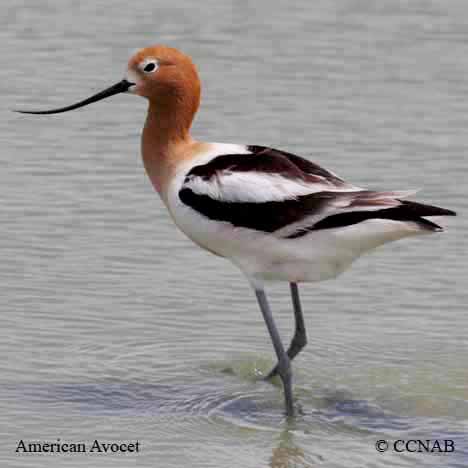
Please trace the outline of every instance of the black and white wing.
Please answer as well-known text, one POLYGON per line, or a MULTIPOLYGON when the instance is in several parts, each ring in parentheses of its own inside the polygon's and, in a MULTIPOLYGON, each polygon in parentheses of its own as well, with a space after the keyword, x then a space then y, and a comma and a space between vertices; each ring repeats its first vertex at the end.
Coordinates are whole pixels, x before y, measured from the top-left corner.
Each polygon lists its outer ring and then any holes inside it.
POLYGON ((424 216, 449 215, 451 211, 417 203, 399 200, 415 192, 380 192, 364 190, 346 182, 331 172, 310 161, 289 153, 261 146, 247 146, 246 154, 222 154, 214 157, 206 163, 194 166, 186 175, 178 196, 183 203, 210 220, 228 223, 235 227, 270 233, 281 238, 297 238, 315 230, 336 228, 358 223, 373 218, 418 222, 424 229, 439 230, 439 226, 421 217, 424 216))

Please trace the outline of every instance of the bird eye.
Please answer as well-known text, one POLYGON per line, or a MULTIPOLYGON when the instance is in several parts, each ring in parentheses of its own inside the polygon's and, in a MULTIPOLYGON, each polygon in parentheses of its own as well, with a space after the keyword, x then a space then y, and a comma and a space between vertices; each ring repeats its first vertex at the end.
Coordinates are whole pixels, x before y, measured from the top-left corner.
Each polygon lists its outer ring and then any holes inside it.
POLYGON ((143 69, 144 72, 149 73, 155 71, 156 69, 157 68, 155 63, 153 62, 151 62, 147 64, 143 69))

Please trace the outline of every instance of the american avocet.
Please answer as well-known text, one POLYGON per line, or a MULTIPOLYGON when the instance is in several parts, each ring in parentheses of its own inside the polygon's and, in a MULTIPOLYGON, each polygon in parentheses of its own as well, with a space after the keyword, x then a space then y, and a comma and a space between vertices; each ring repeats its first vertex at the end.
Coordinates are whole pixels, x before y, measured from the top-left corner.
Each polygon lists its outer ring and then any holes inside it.
POLYGON ((190 58, 176 49, 158 45, 140 50, 129 60, 126 78, 108 89, 70 106, 46 111, 19 111, 34 114, 52 114, 72 110, 119 93, 128 92, 147 98, 149 106, 142 137, 142 156, 147 173, 177 226, 198 245, 215 254, 231 260, 245 274, 254 290, 277 356, 277 364, 266 378, 279 374, 283 384, 287 415, 294 414, 290 361, 303 349, 307 340, 297 283, 325 280, 335 277, 349 267, 356 258, 379 245, 406 237, 440 231, 441 227, 425 217, 456 214, 452 211, 402 199, 415 192, 390 191, 382 192, 363 189, 348 183, 333 173, 308 160, 287 152, 266 147, 241 144, 207 143, 194 140, 190 134, 191 124, 200 102, 200 81, 195 67, 190 58), (295 332, 289 348, 285 350, 274 322, 264 289, 264 283, 269 280, 289 281, 295 318, 295 332))

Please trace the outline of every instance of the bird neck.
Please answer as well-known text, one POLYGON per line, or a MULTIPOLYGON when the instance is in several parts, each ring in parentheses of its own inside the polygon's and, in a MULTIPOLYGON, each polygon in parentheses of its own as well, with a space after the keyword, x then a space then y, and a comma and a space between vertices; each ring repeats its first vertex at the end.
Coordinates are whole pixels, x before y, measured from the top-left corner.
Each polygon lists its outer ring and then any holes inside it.
POLYGON ((146 171, 154 187, 164 199, 168 184, 175 172, 178 164, 185 158, 188 149, 194 142, 190 134, 190 128, 197 106, 189 106, 182 100, 173 100, 169 103, 159 99, 158 102, 150 102, 147 116, 142 135, 142 156, 146 171))
POLYGON ((142 138, 151 140, 152 143, 161 146, 166 146, 190 138, 190 129, 196 109, 184 100, 174 99, 159 99, 155 102, 150 100, 142 138))

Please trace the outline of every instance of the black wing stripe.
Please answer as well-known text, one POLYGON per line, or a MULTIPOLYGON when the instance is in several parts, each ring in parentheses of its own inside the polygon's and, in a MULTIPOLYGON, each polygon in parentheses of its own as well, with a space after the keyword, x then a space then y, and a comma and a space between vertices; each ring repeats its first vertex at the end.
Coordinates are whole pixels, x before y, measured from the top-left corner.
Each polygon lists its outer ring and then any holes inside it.
POLYGON ((239 155, 237 154, 228 154, 216 157, 209 163, 193 167, 187 175, 187 179, 193 176, 201 177, 205 181, 210 179, 223 171, 246 172, 256 172, 270 174, 279 174, 287 178, 306 180, 308 179, 307 175, 287 159, 282 157, 278 157, 275 155, 267 154, 259 158, 252 154, 239 155))
POLYGON ((344 227, 362 222, 369 219, 386 219, 398 221, 409 221, 416 222, 428 230, 441 230, 442 227, 433 222, 423 218, 423 216, 454 216, 457 214, 450 210, 433 206, 405 200, 398 200, 402 203, 400 206, 373 211, 353 211, 331 215, 319 221, 313 225, 305 228, 286 237, 292 239, 304 236, 311 231, 325 229, 344 227))
MULTIPOLYGON (((185 204, 211 220, 227 222, 234 226, 270 233, 302 220, 307 217, 319 213, 332 198, 347 195, 328 192, 322 192, 301 196, 294 199, 258 203, 248 202, 231 202, 215 200, 207 195, 194 193, 190 188, 183 188, 179 193, 180 200, 185 204)), ((423 218, 423 216, 454 215, 454 212, 440 208, 407 201, 401 201, 402 205, 395 207, 371 211, 354 211, 327 216, 313 225, 300 228, 295 232, 284 238, 291 239, 302 237, 312 231, 344 227, 362 222, 369 219, 389 219, 399 221, 413 221, 430 230, 437 230, 442 229, 436 224, 423 218)))
POLYGON ((293 164, 303 172, 307 174, 319 176, 336 183, 345 183, 342 179, 318 165, 304 158, 288 152, 267 147, 255 145, 251 145, 246 148, 256 155, 261 155, 263 159, 264 155, 269 155, 284 158, 293 164))
POLYGON ((272 201, 259 203, 249 202, 232 202, 216 200, 207 195, 194 193, 190 188, 182 188, 179 193, 179 197, 183 203, 189 206, 204 216, 212 220, 228 222, 234 226, 246 228, 270 233, 296 222, 320 210, 322 206, 328 202, 331 195, 326 192, 317 193, 281 201, 272 201))
POLYGON ((189 181, 191 177, 199 177, 205 181, 207 181, 225 171, 238 172, 247 172, 280 175, 288 179, 312 182, 325 181, 341 187, 345 182, 326 170, 314 163, 298 156, 282 151, 260 146, 246 146, 252 154, 227 154, 218 156, 206 164, 199 165, 192 168, 187 175, 185 181, 189 181))

